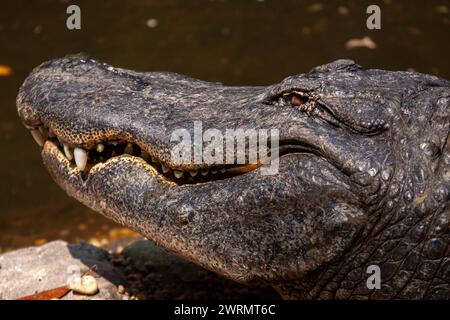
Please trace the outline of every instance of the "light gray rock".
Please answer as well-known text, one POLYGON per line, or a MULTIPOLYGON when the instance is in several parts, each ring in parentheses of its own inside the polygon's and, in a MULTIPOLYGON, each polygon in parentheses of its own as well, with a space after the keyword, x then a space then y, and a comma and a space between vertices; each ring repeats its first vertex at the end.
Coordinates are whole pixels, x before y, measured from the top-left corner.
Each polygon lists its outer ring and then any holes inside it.
POLYGON ((144 299, 160 300, 171 299, 245 299, 253 297, 272 300, 280 298, 274 290, 256 287, 248 287, 223 278, 175 255, 159 247, 154 243, 148 240, 139 240, 131 244, 129 239, 125 242, 111 243, 109 249, 114 253, 110 254, 105 250, 86 243, 69 244, 62 241, 55 241, 42 246, 21 249, 0 255, 0 299, 15 299, 56 288, 66 285, 72 271, 79 269, 81 273, 96 265, 95 271, 91 274, 98 280, 99 292, 93 296, 86 296, 69 293, 62 299, 104 299, 108 300, 119 299, 125 300, 144 299), (125 245, 123 251, 116 249, 125 245))
POLYGON ((90 268, 96 266, 93 274, 98 281, 99 291, 96 295, 89 297, 74 294, 71 292, 63 299, 122 299, 117 290, 117 286, 125 283, 125 278, 121 271, 113 266, 109 260, 109 254, 104 250, 86 243, 69 244, 63 241, 54 241, 42 246, 25 248, 0 255, 0 299, 15 299, 62 286, 66 284, 72 272, 79 269, 82 273, 90 268))

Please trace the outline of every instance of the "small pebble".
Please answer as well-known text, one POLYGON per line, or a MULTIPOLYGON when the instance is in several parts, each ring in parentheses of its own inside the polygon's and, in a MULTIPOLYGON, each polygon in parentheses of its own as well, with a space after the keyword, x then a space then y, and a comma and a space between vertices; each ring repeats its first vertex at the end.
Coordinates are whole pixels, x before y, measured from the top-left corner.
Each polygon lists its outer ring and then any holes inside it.
POLYGON ((158 20, 156 19, 148 19, 146 22, 147 27, 152 28, 154 28, 158 26, 158 20))
POLYGON ((69 283, 69 288, 75 292, 78 293, 86 295, 93 295, 97 293, 98 291, 98 286, 97 281, 94 277, 89 275, 86 275, 82 277, 72 277, 72 278, 69 283))

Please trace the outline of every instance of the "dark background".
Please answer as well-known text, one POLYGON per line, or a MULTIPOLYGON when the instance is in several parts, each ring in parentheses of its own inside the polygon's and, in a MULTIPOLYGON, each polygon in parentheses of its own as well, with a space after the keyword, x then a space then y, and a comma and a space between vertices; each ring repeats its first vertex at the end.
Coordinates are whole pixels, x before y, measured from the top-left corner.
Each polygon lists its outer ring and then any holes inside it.
POLYGON ((232 0, 168 0, 100 1, 2 0, 0 4, 0 65, 11 68, 12 74, 0 76, 0 140, 2 144, 0 163, 0 252, 18 247, 35 244, 58 238, 71 241, 86 240, 103 243, 130 233, 89 210, 69 197, 53 183, 42 164, 37 146, 17 118, 15 100, 19 87, 31 69, 44 61, 81 51, 115 66, 143 71, 172 71, 211 81, 218 81, 230 85, 262 85, 277 82, 289 75, 309 71, 312 67, 340 58, 351 58, 364 67, 401 70, 414 70, 450 78, 449 50, 450 14, 450 1, 395 1, 355 1, 232 0), (81 7, 82 30, 69 31, 66 27, 66 7, 74 3, 81 7), (382 30, 368 30, 366 26, 366 7, 371 4, 378 4, 381 8, 382 30), (375 50, 364 47, 350 49, 346 47, 347 40, 368 36, 377 44, 375 50), (148 27, 148 19, 156 19, 157 27, 148 27))

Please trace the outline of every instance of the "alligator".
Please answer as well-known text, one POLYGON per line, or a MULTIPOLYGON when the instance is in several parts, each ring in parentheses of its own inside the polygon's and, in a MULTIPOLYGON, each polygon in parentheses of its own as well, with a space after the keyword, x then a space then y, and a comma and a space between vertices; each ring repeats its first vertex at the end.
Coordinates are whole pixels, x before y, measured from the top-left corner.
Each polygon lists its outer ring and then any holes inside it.
POLYGON ((40 146, 43 162, 56 183, 71 196, 92 209, 125 226, 133 229, 165 248, 203 267, 240 283, 271 285, 286 299, 450 299, 449 203, 450 177, 450 81, 435 76, 412 72, 365 69, 350 60, 339 60, 313 68, 310 72, 288 77, 276 84, 267 86, 227 86, 168 72, 138 72, 114 67, 85 56, 69 56, 44 63, 34 69, 21 86, 17 99, 18 113, 22 122, 40 146), (172 153, 174 146, 172 133, 182 127, 192 134, 194 121, 202 122, 202 130, 254 129, 278 130, 278 140, 268 141, 279 161, 278 170, 274 175, 261 173, 268 166, 260 161, 242 164, 199 161, 175 161, 172 153))

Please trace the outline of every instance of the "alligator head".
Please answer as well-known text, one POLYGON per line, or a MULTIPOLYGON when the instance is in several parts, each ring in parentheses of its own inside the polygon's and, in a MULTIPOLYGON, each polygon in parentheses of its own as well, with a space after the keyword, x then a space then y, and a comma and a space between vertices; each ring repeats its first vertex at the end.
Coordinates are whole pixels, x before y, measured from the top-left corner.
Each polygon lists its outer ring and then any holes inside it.
POLYGON ((417 73, 362 69, 352 61, 340 60, 315 68, 311 72, 286 78, 280 83, 266 87, 231 87, 197 80, 171 73, 141 73, 117 68, 84 57, 71 57, 47 62, 34 69, 21 87, 17 100, 18 113, 22 121, 42 147, 43 162, 58 185, 74 198, 117 222, 134 229, 166 248, 206 268, 240 282, 263 281, 272 285, 286 298, 449 298, 449 230, 450 146, 449 142, 450 82, 436 77, 417 73), (172 152, 174 147, 173 134, 178 128, 194 134, 194 122, 201 123, 203 130, 212 129, 222 134, 228 129, 278 130, 278 146, 271 156, 279 154, 278 172, 265 175, 260 162, 239 164, 199 161, 174 161, 172 152), (376 289, 377 266, 380 270, 381 289, 376 289))

